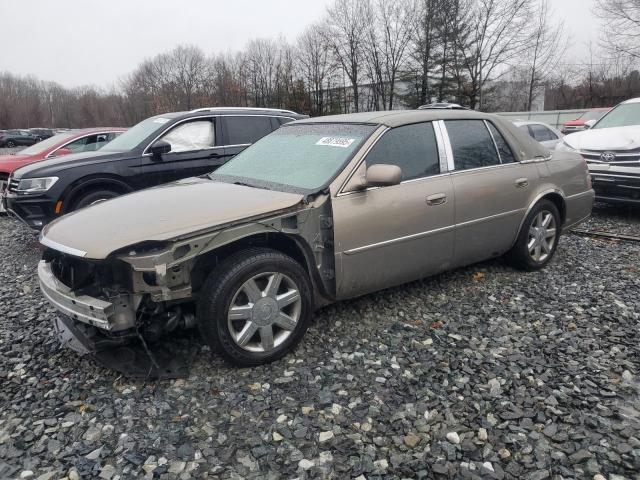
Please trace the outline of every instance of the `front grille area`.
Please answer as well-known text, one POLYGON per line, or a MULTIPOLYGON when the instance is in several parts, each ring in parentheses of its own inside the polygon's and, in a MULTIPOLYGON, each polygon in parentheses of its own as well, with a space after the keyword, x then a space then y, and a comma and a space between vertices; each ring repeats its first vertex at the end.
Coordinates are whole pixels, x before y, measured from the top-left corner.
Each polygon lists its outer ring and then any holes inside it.
POLYGON ((620 152, 622 151, 588 151, 580 151, 580 153, 588 163, 627 166, 640 166, 640 151, 636 150, 620 152))
POLYGON ((131 280, 127 265, 117 260, 109 260, 98 262, 88 260, 70 255, 51 249, 47 249, 44 254, 43 259, 50 262, 52 272, 57 279, 72 290, 75 295, 86 295, 96 298, 107 300, 126 292, 131 289, 131 280))
POLYGON ((16 193, 18 189, 19 184, 19 180, 9 177, 8 191, 12 193, 16 193))

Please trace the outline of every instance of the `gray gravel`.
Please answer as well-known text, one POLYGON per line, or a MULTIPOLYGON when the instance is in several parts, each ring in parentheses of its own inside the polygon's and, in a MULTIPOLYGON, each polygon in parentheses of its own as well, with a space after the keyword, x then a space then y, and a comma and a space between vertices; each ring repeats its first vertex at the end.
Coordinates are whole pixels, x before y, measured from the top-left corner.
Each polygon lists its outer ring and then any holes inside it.
MULTIPOLYGON (((207 478, 510 478, 517 479, 578 478, 637 479, 640 468, 640 308, 640 245, 568 235, 563 238, 555 260, 545 271, 524 275, 495 260, 322 309, 297 352, 270 366, 251 369, 229 368, 196 337, 191 338, 197 353, 188 379, 150 383, 130 381, 58 347, 50 324, 54 315, 37 290, 35 271, 38 253, 34 235, 6 217, 0 217, 0 478, 207 478)), ((597 213, 592 226, 610 221, 597 213)))
POLYGON ((13 148, 0 148, 0 155, 7 155, 13 153, 17 153, 26 147, 15 147, 13 148))

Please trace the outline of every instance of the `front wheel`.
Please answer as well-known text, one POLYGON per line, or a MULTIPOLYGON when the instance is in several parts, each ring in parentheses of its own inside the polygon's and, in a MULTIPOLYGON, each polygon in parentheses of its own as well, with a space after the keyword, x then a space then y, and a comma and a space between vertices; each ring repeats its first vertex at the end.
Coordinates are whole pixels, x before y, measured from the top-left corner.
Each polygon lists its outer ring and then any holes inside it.
POLYGON ((542 200, 536 204, 526 217, 515 245, 507 255, 508 260, 516 267, 528 271, 534 271, 544 268, 551 260, 555 253, 560 235, 561 225, 560 215, 554 203, 548 200, 542 200))
POLYGON ((198 320, 199 328, 204 339, 230 363, 240 366, 253 366, 274 361, 284 356, 297 345, 308 328, 313 310, 311 287, 308 275, 299 263, 283 253, 268 249, 252 249, 242 251, 229 257, 210 274, 202 289, 198 306, 198 320))
POLYGON ((73 205, 73 211, 99 203, 119 196, 119 193, 109 190, 100 190, 87 193, 81 196, 73 205))
POLYGON ((13 148, 17 145, 16 144, 13 140, 8 140, 10 141, 6 142, 6 147, 9 148, 13 148))

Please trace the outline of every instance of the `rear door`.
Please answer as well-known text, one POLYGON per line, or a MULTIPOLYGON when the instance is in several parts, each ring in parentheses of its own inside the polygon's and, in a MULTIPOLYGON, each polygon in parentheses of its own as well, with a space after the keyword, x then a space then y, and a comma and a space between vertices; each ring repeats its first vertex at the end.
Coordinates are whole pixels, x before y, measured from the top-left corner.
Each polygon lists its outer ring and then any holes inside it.
POLYGON ((140 170, 146 185, 156 185, 211 172, 225 161, 224 149, 218 144, 219 130, 217 117, 207 116, 193 118, 180 122, 164 133, 156 141, 163 140, 171 144, 171 151, 163 155, 161 159, 156 159, 148 152, 149 146, 142 157, 140 170))
POLYGON ((449 120, 443 122, 450 142, 453 161, 451 176, 455 193, 455 266, 465 265, 503 254, 512 246, 521 221, 529 203, 531 194, 538 182, 538 172, 535 164, 518 162, 510 147, 496 127, 489 121, 475 120, 449 120))
POLYGON ((276 118, 264 115, 226 115, 221 117, 222 127, 222 132, 225 148, 225 156, 229 159, 274 130, 280 127, 280 123, 276 118))

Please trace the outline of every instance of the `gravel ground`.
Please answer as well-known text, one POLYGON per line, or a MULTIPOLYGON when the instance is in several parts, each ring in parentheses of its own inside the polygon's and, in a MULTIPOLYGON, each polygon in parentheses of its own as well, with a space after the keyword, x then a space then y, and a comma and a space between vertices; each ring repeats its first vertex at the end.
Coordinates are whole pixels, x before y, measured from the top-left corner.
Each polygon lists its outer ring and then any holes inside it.
POLYGON ((17 153, 21 150, 25 148, 26 147, 16 147, 14 148, 0 148, 0 155, 5 155, 13 153, 17 153))
MULTIPOLYGON (((509 478, 518 479, 573 478, 640 479, 640 313, 639 244, 564 235, 554 262, 544 271, 524 275, 495 260, 322 309, 296 352, 271 365, 252 369, 231 369, 193 335, 196 354, 188 379, 154 382, 131 381, 57 346, 51 324, 54 313, 38 292, 35 273, 38 251, 34 235, 6 217, 0 217, 0 478, 76 479, 81 478, 309 478, 509 478)), ((597 212, 589 227, 609 228, 610 212, 597 212)), ((638 233, 638 216, 632 214, 626 227, 638 233)))

